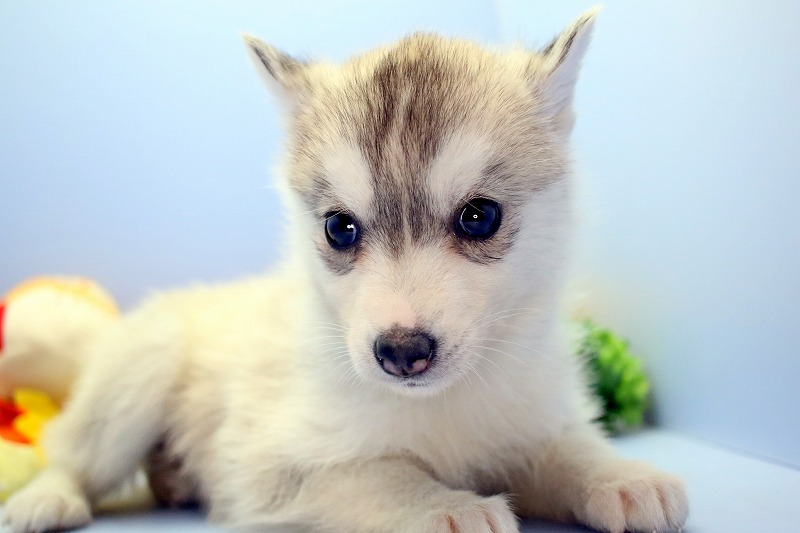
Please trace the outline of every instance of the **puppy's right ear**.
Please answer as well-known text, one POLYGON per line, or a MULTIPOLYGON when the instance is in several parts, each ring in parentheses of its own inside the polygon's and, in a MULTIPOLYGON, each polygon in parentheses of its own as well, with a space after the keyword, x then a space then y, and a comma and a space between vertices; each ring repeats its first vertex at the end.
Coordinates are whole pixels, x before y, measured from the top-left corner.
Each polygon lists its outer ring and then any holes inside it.
POLYGON ((300 105, 310 92, 310 82, 307 71, 308 64, 292 57, 248 34, 242 34, 249 55, 262 79, 270 90, 278 99, 286 110, 292 112, 300 105))

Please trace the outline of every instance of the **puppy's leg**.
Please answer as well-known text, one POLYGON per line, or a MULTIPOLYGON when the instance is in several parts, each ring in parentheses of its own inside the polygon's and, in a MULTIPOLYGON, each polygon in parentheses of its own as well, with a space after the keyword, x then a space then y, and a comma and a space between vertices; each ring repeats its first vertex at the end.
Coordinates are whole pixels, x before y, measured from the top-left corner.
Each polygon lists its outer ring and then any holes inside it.
POLYGON ((253 488, 253 494, 261 494, 260 500, 239 497, 226 512, 230 519, 224 521, 231 526, 257 528, 266 524, 289 523, 312 525, 320 531, 363 533, 393 532, 404 533, 518 533, 516 517, 503 496, 483 497, 471 492, 452 490, 434 479, 424 466, 410 459, 398 457, 375 459, 316 470, 301 476, 292 498, 277 507, 267 507, 267 500, 274 506, 275 500, 265 497, 265 490, 253 488), (248 523, 238 522, 236 517, 249 517, 248 523), (263 502, 264 508, 254 508, 258 501, 263 502))
POLYGON ((587 426, 568 431, 552 442, 532 460, 530 469, 516 479, 513 492, 521 514, 570 521, 576 520, 599 530, 617 533, 626 531, 653 532, 677 531, 684 525, 688 512, 688 503, 683 484, 678 477, 661 471, 645 463, 621 459, 595 428, 587 426))
POLYGON ((48 428, 44 443, 48 464, 45 470, 21 491, 10 498, 5 508, 5 520, 13 532, 38 532, 74 528, 90 522, 90 502, 115 487, 135 470, 160 435, 167 397, 172 389, 180 366, 183 351, 180 328, 171 318, 157 312, 140 312, 125 319, 100 339, 64 411, 48 428))

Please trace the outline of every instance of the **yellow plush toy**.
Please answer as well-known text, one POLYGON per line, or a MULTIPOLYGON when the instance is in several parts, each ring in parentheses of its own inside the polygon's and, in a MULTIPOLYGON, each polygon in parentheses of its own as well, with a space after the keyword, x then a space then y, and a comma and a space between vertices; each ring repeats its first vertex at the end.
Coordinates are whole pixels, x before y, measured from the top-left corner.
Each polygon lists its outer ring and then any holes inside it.
POLYGON ((0 400, 0 501, 4 501, 12 493, 23 486, 44 465, 44 455, 39 444, 43 428, 47 422, 57 414, 58 409, 55 403, 44 393, 30 389, 16 389, 12 401, 0 400))
POLYGON ((48 277, 29 280, 10 291, 0 303, 0 502, 31 479, 42 466, 45 460, 39 444, 43 427, 58 412, 58 407, 66 398, 95 338, 119 317, 116 305, 107 292, 95 283, 85 279, 48 277))

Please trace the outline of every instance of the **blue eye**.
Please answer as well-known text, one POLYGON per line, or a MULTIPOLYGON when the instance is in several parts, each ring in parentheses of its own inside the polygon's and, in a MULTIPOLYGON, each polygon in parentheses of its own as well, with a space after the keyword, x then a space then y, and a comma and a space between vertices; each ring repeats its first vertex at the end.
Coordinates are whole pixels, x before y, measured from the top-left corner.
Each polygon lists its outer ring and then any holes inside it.
POLYGON ((486 239, 493 235, 499 228, 501 220, 501 213, 500 206, 495 202, 491 200, 483 198, 476 198, 471 200, 461 209, 460 214, 456 222, 456 232, 463 236, 479 239, 486 239))
POLYGON ((358 226, 352 216, 346 213, 333 213, 326 216, 325 227, 325 231, 328 242, 334 249, 343 249, 348 248, 355 244, 359 237, 360 231, 358 226))

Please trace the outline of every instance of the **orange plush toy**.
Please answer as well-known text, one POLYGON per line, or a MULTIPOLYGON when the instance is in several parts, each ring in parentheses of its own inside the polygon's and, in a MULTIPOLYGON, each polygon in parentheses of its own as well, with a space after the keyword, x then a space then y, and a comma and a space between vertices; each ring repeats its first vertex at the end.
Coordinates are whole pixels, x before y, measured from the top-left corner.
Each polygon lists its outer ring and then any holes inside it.
POLYGON ((0 502, 27 482, 41 468, 45 459, 39 446, 42 429, 51 418, 57 414, 58 407, 66 398, 95 338, 115 322, 119 315, 113 299, 98 285, 86 279, 48 277, 29 280, 10 291, 0 303, 0 502))
POLYGON ((30 280, 19 285, 10 291, 0 304, 0 397, 9 397, 14 389, 22 387, 42 390, 59 403, 65 399, 94 339, 119 318, 116 304, 106 291, 92 281, 80 278, 43 277, 30 280))

